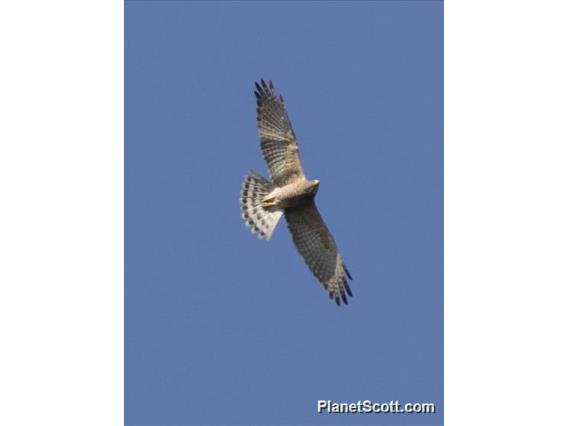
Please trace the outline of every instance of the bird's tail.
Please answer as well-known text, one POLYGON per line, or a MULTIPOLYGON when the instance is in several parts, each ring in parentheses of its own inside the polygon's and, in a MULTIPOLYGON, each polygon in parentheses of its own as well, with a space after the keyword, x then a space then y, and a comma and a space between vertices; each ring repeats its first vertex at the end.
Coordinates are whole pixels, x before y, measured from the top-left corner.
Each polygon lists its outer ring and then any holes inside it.
POLYGON ((283 211, 277 207, 263 208, 261 204, 263 200, 276 186, 271 182, 263 177, 255 171, 251 171, 245 178, 243 182, 240 194, 240 208, 242 217, 245 222, 246 226, 251 228, 252 233, 263 239, 269 240, 279 220, 283 216, 283 211))

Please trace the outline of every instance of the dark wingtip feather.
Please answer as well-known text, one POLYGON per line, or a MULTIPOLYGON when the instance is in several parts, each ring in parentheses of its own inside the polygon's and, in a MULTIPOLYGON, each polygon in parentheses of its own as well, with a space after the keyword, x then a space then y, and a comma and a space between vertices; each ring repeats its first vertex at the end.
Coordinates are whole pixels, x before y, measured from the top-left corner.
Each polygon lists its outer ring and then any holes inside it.
POLYGON ((276 100, 283 102, 282 96, 278 96, 276 93, 275 87, 272 80, 265 81, 264 78, 260 78, 260 81, 255 82, 255 88, 256 86, 255 95, 257 99, 257 103, 260 107, 261 99, 270 97, 276 100))
POLYGON ((340 301, 339 297, 335 297, 335 301, 338 307, 339 305, 340 307, 340 301))
POLYGON ((345 293, 342 289, 341 293, 341 297, 345 305, 346 304, 347 306, 348 302, 348 301, 345 293))
POLYGON ((349 271, 346 267, 344 263, 343 265, 343 268, 345 272, 348 277, 348 278, 352 280, 352 277, 349 271))
POLYGON ((345 280, 344 283, 345 290, 346 290, 348 295, 351 297, 353 297, 353 295, 351 290, 347 282, 347 280, 345 280))

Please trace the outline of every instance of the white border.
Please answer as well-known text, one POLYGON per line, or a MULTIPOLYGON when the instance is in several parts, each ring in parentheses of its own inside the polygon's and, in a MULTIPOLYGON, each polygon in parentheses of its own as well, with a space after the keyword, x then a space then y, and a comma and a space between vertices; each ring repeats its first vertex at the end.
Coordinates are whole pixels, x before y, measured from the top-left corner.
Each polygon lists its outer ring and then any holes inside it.
POLYGON ((0 328, 0 425, 118 425, 123 423, 123 46, 123 2, 108 1, 4 1, 0 11, 0 145, 0 264, 0 328))
POLYGON ((448 1, 445 5, 445 397, 446 425, 553 425, 568 424, 566 405, 567 362, 568 244, 568 106, 567 3, 558 1, 486 1, 466 2, 448 1))

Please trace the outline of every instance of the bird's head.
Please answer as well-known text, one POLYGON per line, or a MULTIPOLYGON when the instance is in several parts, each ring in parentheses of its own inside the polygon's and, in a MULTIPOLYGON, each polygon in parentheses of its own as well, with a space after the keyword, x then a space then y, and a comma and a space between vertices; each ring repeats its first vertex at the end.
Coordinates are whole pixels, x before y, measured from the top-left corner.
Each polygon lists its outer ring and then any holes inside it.
POLYGON ((317 192, 319 188, 320 181, 316 179, 312 179, 314 180, 310 180, 310 183, 309 192, 315 195, 317 192))

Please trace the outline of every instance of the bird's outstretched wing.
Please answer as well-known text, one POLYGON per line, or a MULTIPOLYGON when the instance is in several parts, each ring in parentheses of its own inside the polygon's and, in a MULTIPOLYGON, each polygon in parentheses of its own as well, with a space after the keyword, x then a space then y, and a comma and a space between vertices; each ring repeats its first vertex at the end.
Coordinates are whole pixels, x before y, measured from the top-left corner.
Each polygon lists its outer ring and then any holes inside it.
POLYGON ((347 295, 352 296, 348 281, 351 277, 336 246, 335 242, 319 213, 313 201, 306 205, 285 210, 285 215, 294 243, 299 252, 312 272, 328 292, 330 296, 340 306, 340 300, 347 304, 347 295))
POLYGON ((255 95, 257 99, 257 121, 262 153, 273 181, 277 186, 283 186, 298 179, 305 178, 300 160, 296 138, 287 113, 282 96, 278 96, 271 81, 267 84, 262 78, 260 82, 255 83, 256 88, 255 95))

